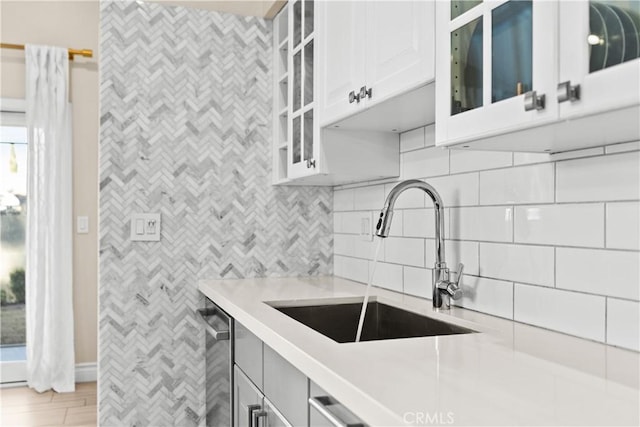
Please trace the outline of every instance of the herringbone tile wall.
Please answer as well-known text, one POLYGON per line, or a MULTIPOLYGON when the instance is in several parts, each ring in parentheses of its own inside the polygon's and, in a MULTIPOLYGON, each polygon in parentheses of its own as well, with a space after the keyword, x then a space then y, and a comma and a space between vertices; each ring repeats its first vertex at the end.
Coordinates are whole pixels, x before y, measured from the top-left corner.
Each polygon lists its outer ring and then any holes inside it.
POLYGON ((194 310, 204 303, 196 288, 198 278, 332 274, 332 190, 317 188, 271 187, 271 23, 265 20, 141 2, 102 1, 101 5, 100 164, 99 422, 104 425, 204 425, 205 415, 205 335, 194 310), (162 240, 158 242, 130 242, 130 217, 133 212, 160 212, 162 216, 162 240))

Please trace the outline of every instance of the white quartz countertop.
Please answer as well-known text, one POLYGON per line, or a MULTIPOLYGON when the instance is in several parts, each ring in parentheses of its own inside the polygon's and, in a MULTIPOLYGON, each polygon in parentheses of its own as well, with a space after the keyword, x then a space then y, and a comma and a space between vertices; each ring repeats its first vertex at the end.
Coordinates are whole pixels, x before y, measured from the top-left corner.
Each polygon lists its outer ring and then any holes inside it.
POLYGON ((204 280, 199 283, 200 291, 236 319, 308 377, 349 408, 364 421, 372 426, 427 425, 441 424, 470 425, 640 425, 639 353, 629 351, 458 308, 445 313, 434 310, 429 301, 377 288, 372 288, 372 294, 379 301, 475 330, 480 333, 340 344, 288 317, 264 302, 318 299, 364 297, 365 286, 351 281, 332 277, 313 278, 283 278, 204 280))

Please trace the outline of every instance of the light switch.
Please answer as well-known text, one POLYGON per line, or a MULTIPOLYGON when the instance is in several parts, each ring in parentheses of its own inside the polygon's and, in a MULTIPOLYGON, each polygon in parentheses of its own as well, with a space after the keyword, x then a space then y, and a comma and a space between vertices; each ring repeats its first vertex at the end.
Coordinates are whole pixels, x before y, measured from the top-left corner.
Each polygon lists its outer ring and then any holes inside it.
POLYGON ((160 241, 161 223, 161 215, 158 213, 134 213, 131 217, 131 230, 130 237, 132 241, 160 241))
POLYGON ((373 241, 372 224, 372 212, 367 213, 362 213, 360 217, 360 233, 359 231, 360 240, 365 241, 373 241))
POLYGON ((89 223, 88 216, 78 216, 77 219, 76 229, 78 234, 87 234, 89 231, 89 223))

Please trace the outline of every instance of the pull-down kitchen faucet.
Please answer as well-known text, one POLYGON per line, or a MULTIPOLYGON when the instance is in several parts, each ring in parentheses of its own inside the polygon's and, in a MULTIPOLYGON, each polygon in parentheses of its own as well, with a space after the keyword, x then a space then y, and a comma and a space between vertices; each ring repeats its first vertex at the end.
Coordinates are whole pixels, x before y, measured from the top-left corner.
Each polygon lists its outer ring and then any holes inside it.
POLYGON ((427 193, 433 202, 435 210, 435 233, 436 259, 433 271, 432 301, 435 308, 439 308, 450 309, 450 302, 449 298, 456 300, 462 297, 462 291, 459 286, 463 273, 463 264, 460 262, 457 276, 457 280, 453 282, 449 280, 450 276, 450 270, 446 267, 445 256, 444 229, 444 208, 441 197, 432 186, 422 181, 416 180, 408 180, 400 183, 395 186, 388 195, 386 200, 376 227, 376 235, 382 238, 388 237, 393 215, 393 208, 397 199, 401 193, 408 189, 415 188, 420 189, 427 193))

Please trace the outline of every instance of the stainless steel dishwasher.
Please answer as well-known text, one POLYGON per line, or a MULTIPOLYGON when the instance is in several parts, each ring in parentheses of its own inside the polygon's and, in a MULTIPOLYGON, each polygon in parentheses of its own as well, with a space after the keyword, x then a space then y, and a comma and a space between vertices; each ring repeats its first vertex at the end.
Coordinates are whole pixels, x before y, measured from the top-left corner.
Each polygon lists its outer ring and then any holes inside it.
POLYGON ((205 308, 197 310, 202 317, 206 333, 206 425, 214 427, 225 426, 233 426, 232 421, 233 360, 233 318, 212 302, 207 299, 205 308))

